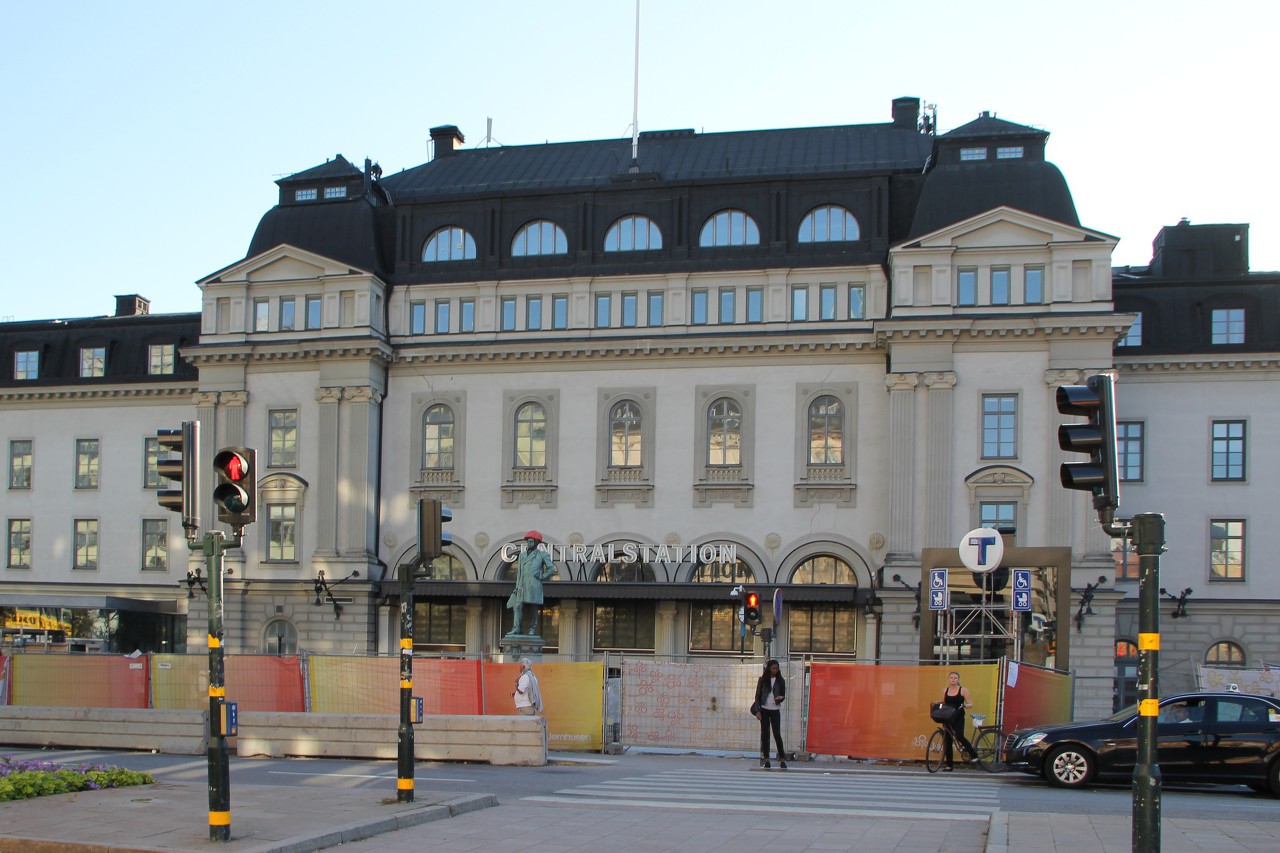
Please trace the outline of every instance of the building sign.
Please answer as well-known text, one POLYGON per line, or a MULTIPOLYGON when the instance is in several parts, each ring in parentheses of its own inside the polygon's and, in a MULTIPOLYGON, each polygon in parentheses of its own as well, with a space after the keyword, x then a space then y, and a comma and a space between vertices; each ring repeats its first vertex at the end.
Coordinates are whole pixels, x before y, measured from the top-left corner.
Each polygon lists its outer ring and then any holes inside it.
MULTIPOLYGON (((645 545, 633 543, 625 543, 620 545, 611 544, 590 546, 585 544, 569 545, 539 545, 540 550, 547 551, 554 562, 634 563, 663 564, 699 563, 706 564, 731 564, 737 561, 736 544, 712 545, 645 545)), ((512 562, 518 558, 521 547, 519 543, 508 543, 502 548, 501 557, 504 562, 512 562)))
POLYGON ((1016 612, 1031 612, 1031 569, 1014 569, 1013 574, 1013 600, 1012 609, 1016 612))
POLYGON ((948 572, 945 568, 929 570, 929 610, 946 610, 949 604, 948 572))
POLYGON ((59 608, 41 608, 39 609, 15 609, 12 615, 5 618, 3 627, 11 629, 24 629, 40 631, 60 631, 69 633, 72 625, 60 618, 59 608))

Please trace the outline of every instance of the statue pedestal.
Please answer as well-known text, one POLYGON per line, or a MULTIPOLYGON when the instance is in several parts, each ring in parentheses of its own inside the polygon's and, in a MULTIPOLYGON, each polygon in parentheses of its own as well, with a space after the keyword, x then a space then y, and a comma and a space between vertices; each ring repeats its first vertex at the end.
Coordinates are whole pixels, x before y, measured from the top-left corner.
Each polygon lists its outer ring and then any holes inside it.
POLYGON ((547 642, 541 637, 536 635, 516 634, 509 633, 501 638, 499 645, 500 650, 506 662, 516 662, 525 656, 535 663, 541 662, 543 649, 547 642))

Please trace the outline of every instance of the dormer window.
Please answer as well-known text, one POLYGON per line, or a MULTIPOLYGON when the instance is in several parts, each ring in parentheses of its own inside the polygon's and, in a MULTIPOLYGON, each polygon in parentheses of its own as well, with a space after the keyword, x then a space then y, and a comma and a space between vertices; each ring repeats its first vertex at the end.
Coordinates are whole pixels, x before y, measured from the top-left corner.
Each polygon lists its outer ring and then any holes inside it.
POLYGON ((295 190, 295 201, 309 201, 316 200, 318 196, 318 192, 316 188, 308 188, 295 190))
POLYGON ((341 186, 339 187, 326 187, 324 190, 324 199, 338 199, 347 197, 348 190, 346 186, 341 186))
POLYGON ((968 147, 960 149, 960 161, 979 161, 986 160, 988 155, 986 147, 968 147))
POLYGON ((1005 146, 996 148, 996 159, 1022 159, 1024 155, 1024 146, 1005 146))

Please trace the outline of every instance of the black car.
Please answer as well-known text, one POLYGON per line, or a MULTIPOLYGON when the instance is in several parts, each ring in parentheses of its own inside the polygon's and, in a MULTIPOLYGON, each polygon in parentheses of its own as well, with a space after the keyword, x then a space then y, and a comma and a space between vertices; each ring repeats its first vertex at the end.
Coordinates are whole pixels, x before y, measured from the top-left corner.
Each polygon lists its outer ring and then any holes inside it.
MULTIPOLYGON (((1280 797, 1280 699, 1235 692, 1179 694, 1161 700, 1157 724, 1157 759, 1163 781, 1178 783, 1192 782, 1240 784, 1280 797)), ((1008 768, 1044 777, 1051 784, 1062 787, 1082 787, 1094 781, 1130 781, 1137 758, 1138 714, 1134 705, 1105 720, 1048 725, 1016 730, 1005 739, 1004 757, 1008 768)))

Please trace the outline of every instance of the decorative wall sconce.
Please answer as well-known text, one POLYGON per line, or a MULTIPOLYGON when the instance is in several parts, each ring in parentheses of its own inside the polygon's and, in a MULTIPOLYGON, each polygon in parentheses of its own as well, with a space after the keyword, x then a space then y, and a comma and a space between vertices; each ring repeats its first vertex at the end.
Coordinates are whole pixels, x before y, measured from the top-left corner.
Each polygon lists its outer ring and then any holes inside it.
POLYGON ((343 609, 341 604, 336 600, 333 594, 333 589, 345 582, 360 576, 359 570, 353 570, 350 575, 332 583, 328 582, 324 570, 317 570, 317 574, 313 584, 315 595, 314 606, 320 606, 326 601, 333 605, 336 621, 340 619, 343 609))
POLYGON ((1097 582, 1093 584, 1087 584, 1081 595, 1080 603, 1074 620, 1076 624, 1078 633, 1082 630, 1086 615, 1096 615, 1092 609, 1091 604, 1095 591, 1106 582, 1106 576, 1099 576, 1097 582))
POLYGON ((1175 619, 1188 617, 1186 610, 1186 600, 1193 592, 1192 588, 1186 588, 1176 595, 1167 591, 1165 588, 1161 588, 1160 593, 1169 597, 1175 603, 1175 607, 1170 617, 1175 619))
POLYGON ((915 602, 915 609, 912 615, 913 627, 919 628, 921 617, 921 597, 919 584, 913 586, 907 583, 898 573, 893 576, 893 581, 914 594, 915 602))
POLYGON ((196 568, 187 572, 185 581, 188 591, 187 596, 188 600, 196 598, 194 590, 197 585, 207 597, 208 591, 205 585, 200 569, 196 568))

